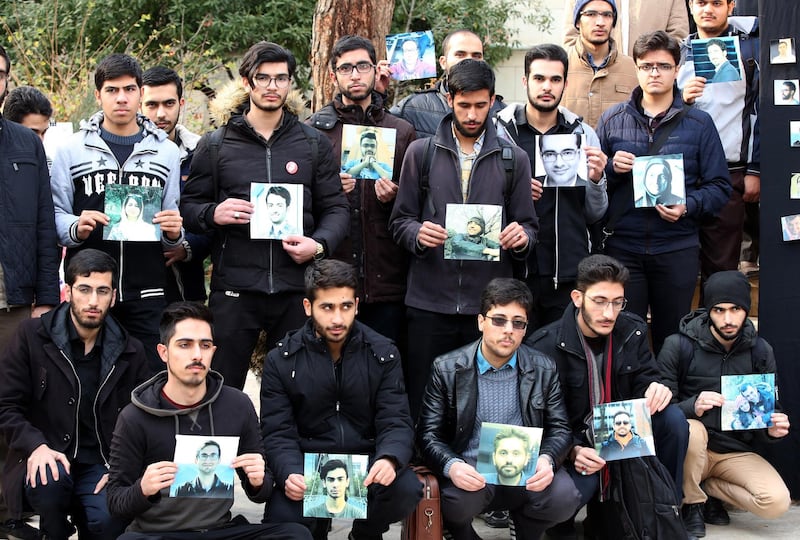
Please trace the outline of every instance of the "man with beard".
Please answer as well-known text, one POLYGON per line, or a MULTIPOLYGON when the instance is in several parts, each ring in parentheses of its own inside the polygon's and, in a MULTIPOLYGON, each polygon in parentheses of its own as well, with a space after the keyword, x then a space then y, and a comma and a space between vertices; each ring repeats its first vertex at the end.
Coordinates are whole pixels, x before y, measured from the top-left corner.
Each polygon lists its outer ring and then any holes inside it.
POLYGON ((276 491, 265 512, 265 521, 274 523, 301 522, 311 527, 315 539, 326 539, 330 523, 328 519, 303 519, 302 514, 303 499, 311 479, 304 478, 304 453, 368 454, 370 466, 364 482, 367 493, 367 519, 355 519, 348 539, 353 540, 378 540, 392 522, 401 520, 411 512, 421 497, 421 484, 408 466, 412 453, 414 434, 404 387, 399 353, 392 342, 355 319, 359 304, 356 273, 352 265, 336 260, 323 260, 306 270, 306 296, 302 304, 309 318, 303 327, 290 333, 269 353, 265 362, 261 390, 261 427, 268 460, 275 473, 276 491))
POLYGON ((527 476, 523 474, 529 462, 531 455, 531 447, 529 435, 521 430, 512 428, 505 428, 495 436, 493 447, 492 462, 496 469, 495 473, 484 474, 486 483, 507 486, 526 486, 527 476))
POLYGON ((747 510, 764 519, 775 519, 789 509, 790 493, 777 471, 756 452, 760 444, 785 437, 789 433, 790 424, 788 416, 780 411, 779 403, 774 405, 765 430, 721 431, 721 409, 726 400, 721 393, 721 376, 776 373, 776 364, 772 347, 759 337, 754 326, 747 316, 751 306, 750 282, 739 271, 722 271, 709 276, 705 288, 704 307, 687 314, 681 322, 680 333, 669 337, 658 356, 658 363, 665 382, 672 392, 672 400, 684 412, 689 424, 689 446, 684 465, 683 492, 683 519, 688 531, 698 537, 705 536, 705 523, 728 526, 730 518, 722 503, 747 510))
POLYGON ((349 211, 338 173, 340 160, 333 154, 330 142, 317 131, 299 121, 296 112, 303 108, 296 95, 288 100, 297 62, 291 52, 277 44, 264 41, 253 45, 246 53, 239 68, 240 80, 234 91, 223 93, 231 102, 216 107, 232 111, 217 130, 204 136, 198 144, 192 162, 189 178, 181 198, 181 208, 189 232, 213 233, 211 256, 213 266, 209 304, 217 322, 217 344, 216 367, 228 385, 243 389, 251 356, 261 331, 266 331, 266 350, 270 350, 286 332, 301 325, 304 320, 302 309, 303 274, 310 261, 331 255, 347 235, 349 211), (250 226, 255 204, 250 200, 251 182, 301 185, 303 194, 301 232, 278 239, 250 239, 250 226))
POLYGON ((614 430, 613 435, 603 442, 599 454, 600 458, 604 460, 623 459, 642 456, 652 455, 647 445, 646 441, 634 432, 630 414, 625 410, 614 413, 612 422, 614 430))
MULTIPOLYGON (((613 258, 603 255, 592 255, 581 261, 577 269, 576 287, 571 294, 572 303, 565 309, 561 319, 534 332, 525 343, 550 356, 556 362, 572 433, 565 469, 570 475, 581 494, 581 506, 590 501, 600 488, 600 472, 606 464, 595 449, 595 436, 592 429, 593 406, 603 403, 644 397, 652 419, 657 456, 675 480, 676 496, 680 500, 684 459, 688 440, 688 432, 683 414, 678 407, 669 405, 672 394, 666 386, 660 383, 658 369, 649 347, 646 324, 640 317, 626 311, 625 285, 629 277, 629 271, 613 258)), ((570 519, 548 531, 552 538, 574 538, 574 520, 570 519)))
MULTIPOLYGON (((543 189, 543 180, 531 178, 531 193, 540 225, 538 241, 527 262, 528 274, 526 281, 534 296, 534 304, 531 314, 531 326, 536 328, 559 319, 565 307, 570 301, 570 293, 575 287, 577 262, 589 255, 587 227, 602 218, 607 207, 606 181, 604 171, 607 159, 599 147, 599 141, 594 130, 579 117, 564 107, 559 107, 567 84, 568 58, 563 48, 552 43, 532 47, 526 54, 522 82, 527 91, 528 103, 509 105, 497 115, 498 134, 516 143, 527 153, 532 170, 536 169, 536 140, 544 135, 567 134, 584 135, 586 139, 583 149, 587 157, 588 181, 573 189, 543 189)), ((565 158, 556 156, 556 163, 565 158)), ((573 148, 578 139, 573 139, 573 148)))
POLYGON ((448 101, 453 111, 441 121, 435 137, 412 142, 403 163, 398 194, 389 224, 394 240, 413 256, 408 276, 406 298, 409 343, 406 370, 412 416, 417 415, 432 361, 439 355, 474 341, 478 336, 474 318, 480 311, 479 296, 488 281, 495 277, 511 277, 513 272, 512 260, 524 261, 537 238, 538 223, 530 193, 530 164, 524 152, 499 138, 493 123, 488 118, 494 99, 494 74, 489 66, 481 60, 466 59, 453 66, 448 77, 448 101), (444 250, 448 235, 445 225, 446 209, 449 204, 485 204, 502 206, 502 219, 499 236, 500 262, 453 260, 445 259, 444 250))
POLYGON ((142 344, 127 333, 109 313, 115 301, 118 276, 116 262, 108 255, 95 249, 84 249, 72 258, 65 272, 68 300, 39 318, 22 322, 0 361, 0 431, 10 447, 3 473, 3 489, 11 516, 20 520, 25 500, 40 516, 41 533, 48 538, 66 540, 77 529, 81 537, 115 538, 124 531, 126 522, 109 515, 106 502, 107 467, 112 435, 118 411, 130 402, 131 390, 147 377, 148 367, 142 344))
POLYGON ((567 108, 583 118, 589 125, 596 127, 602 113, 612 105, 625 101, 631 92, 637 85, 636 68, 632 59, 619 49, 617 43, 610 35, 617 22, 617 8, 615 0, 580 0, 575 3, 572 20, 579 33, 579 39, 568 49, 569 57, 569 74, 570 83, 565 90, 564 102, 567 108))
POLYGON ((342 187, 348 198, 350 213, 349 235, 331 257, 357 265, 359 280, 358 294, 360 301, 358 320, 380 333, 394 340, 404 353, 405 327, 404 298, 409 255, 395 243, 388 232, 388 223, 397 193, 401 167, 408 145, 416 138, 414 128, 407 122, 386 112, 382 96, 374 90, 376 79, 376 53, 372 42, 360 36, 349 35, 341 37, 335 44, 331 53, 330 75, 338 91, 331 102, 311 116, 308 123, 323 132, 332 143, 334 156, 341 155, 343 124, 396 129, 394 162, 390 165, 373 162, 377 144, 374 132, 366 131, 361 138, 362 154, 371 155, 372 163, 356 171, 351 170, 339 173, 342 187))

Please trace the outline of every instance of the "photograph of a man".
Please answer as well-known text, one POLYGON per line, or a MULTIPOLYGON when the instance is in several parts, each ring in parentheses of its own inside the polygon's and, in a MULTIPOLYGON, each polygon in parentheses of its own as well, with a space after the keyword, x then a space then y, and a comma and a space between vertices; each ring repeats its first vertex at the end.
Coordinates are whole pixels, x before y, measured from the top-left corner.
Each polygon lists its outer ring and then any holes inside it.
POLYGON ((302 186, 298 184, 277 184, 251 183, 251 199, 255 205, 255 211, 250 222, 251 239, 273 239, 280 240, 291 235, 302 234, 299 223, 301 218, 302 206, 302 186))
POLYGON ((486 473, 482 471, 486 465, 482 462, 483 452, 480 453, 476 467, 483 475, 487 484, 492 484, 508 486, 525 486, 527 480, 534 472, 529 465, 536 462, 542 432, 541 428, 529 428, 484 422, 481 429, 481 447, 485 442, 484 431, 488 430, 488 438, 491 442, 491 462, 492 472, 486 473))
POLYGON ((387 58, 396 60, 390 66, 391 77, 396 80, 403 81, 436 77, 436 69, 435 64, 423 58, 427 54, 432 58, 434 57, 432 32, 427 31, 420 38, 416 33, 396 35, 391 47, 387 44, 387 58), (424 43, 425 47, 420 47, 420 40, 424 43), (400 53, 398 59, 398 48, 400 53))
POLYGON ((783 38, 770 41, 770 64, 796 63, 796 59, 794 42, 793 38, 783 38))
MULTIPOLYGON (((325 499, 323 503, 307 508, 304 502, 303 516, 308 517, 348 519, 366 519, 365 507, 356 506, 347 498, 351 480, 348 468, 344 461, 339 459, 330 459, 319 468, 319 476, 322 483, 325 499)), ((362 504, 366 506, 366 498, 362 498, 362 504)))
POLYGON ((584 135, 578 134, 558 134, 537 136, 539 154, 536 169, 538 174, 540 170, 539 162, 544 171, 543 187, 574 187, 586 185, 586 170, 587 166, 585 154, 582 150, 584 135))
POLYGON ((731 62, 729 55, 728 42, 732 45, 738 44, 738 38, 728 37, 722 37, 705 40, 695 40, 691 43, 693 47, 699 47, 694 50, 702 50, 702 45, 704 42, 708 60, 713 67, 710 69, 699 70, 696 63, 695 70, 697 75, 705 77, 707 84, 714 83, 728 82, 741 80, 741 74, 739 70, 738 47, 731 47, 736 51, 731 62))
POLYGON ((798 98, 797 89, 800 82, 797 78, 792 80, 774 80, 774 105, 796 105, 800 104, 800 99, 798 98))
POLYGON ((685 187, 683 169, 683 158, 681 154, 672 154, 659 156, 641 156, 634 159, 633 175, 635 204, 635 208, 653 208, 659 205, 667 206, 685 203, 685 187))
POLYGON ((345 124, 343 128, 342 161, 342 172, 349 174, 355 178, 376 180, 381 178, 391 180, 393 175, 394 145, 396 138, 396 130, 392 128, 380 128, 360 126, 345 124), (358 140, 358 149, 356 158, 350 158, 353 153, 354 140, 358 140))
MULTIPOLYGON (((225 482, 218 476, 223 473, 217 470, 220 466, 222 451, 219 443, 214 440, 209 439, 198 448, 195 458, 195 463, 197 470, 196 476, 193 480, 178 486, 171 495, 175 497, 220 498, 233 498, 233 487, 232 482, 225 482)), ((233 470, 227 466, 226 477, 231 477, 233 470)))
POLYGON ((445 224, 448 234, 448 238, 445 244, 444 259, 456 260, 500 261, 500 250, 499 233, 502 217, 502 206, 497 205, 453 204, 446 205, 445 224))
POLYGON ((794 214, 796 215, 782 216, 781 218, 783 241, 793 241, 800 240, 800 214, 794 214))
POLYGON ((635 432, 631 414, 625 410, 619 410, 614 414, 612 422, 613 432, 606 441, 602 443, 599 454, 602 459, 609 461, 654 455, 654 453, 648 446, 647 442, 635 432))

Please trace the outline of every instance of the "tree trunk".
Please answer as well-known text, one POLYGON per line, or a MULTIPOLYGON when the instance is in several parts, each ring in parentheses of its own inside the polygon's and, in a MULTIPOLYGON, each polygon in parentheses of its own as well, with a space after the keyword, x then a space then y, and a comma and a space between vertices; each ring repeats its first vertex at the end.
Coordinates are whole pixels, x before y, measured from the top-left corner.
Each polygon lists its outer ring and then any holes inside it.
POLYGON ((386 57, 385 36, 389 33, 395 4, 394 0, 318 0, 314 14, 311 53, 311 65, 314 88, 312 100, 312 111, 316 111, 332 100, 334 92, 334 86, 330 76, 330 53, 335 43, 340 37, 351 34, 365 37, 371 40, 375 47, 378 61, 386 57))

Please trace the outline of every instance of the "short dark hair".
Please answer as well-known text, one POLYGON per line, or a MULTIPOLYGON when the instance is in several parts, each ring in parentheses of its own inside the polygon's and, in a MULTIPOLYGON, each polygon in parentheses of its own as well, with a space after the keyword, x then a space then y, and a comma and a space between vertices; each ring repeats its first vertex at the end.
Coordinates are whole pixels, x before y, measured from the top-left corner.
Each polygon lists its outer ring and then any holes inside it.
POLYGON ((213 315, 209 308, 203 304, 196 302, 181 301, 172 303, 163 311, 159 326, 160 341, 162 345, 167 345, 175 333, 176 325, 180 322, 186 320, 199 320, 208 323, 211 328, 213 338, 213 315))
POLYGON ((577 271, 576 288, 580 291, 584 292, 591 286, 597 283, 604 282, 618 283, 624 286, 629 278, 630 274, 627 268, 615 259, 606 255, 598 254, 586 257, 578 264, 577 271))
POLYGON ((377 144, 377 135, 374 131, 368 130, 364 130, 361 134, 359 141, 363 141, 363 139, 368 138, 375 140, 377 144))
POLYGON ((215 441, 213 440, 209 440, 205 442, 198 448, 196 455, 196 457, 199 457, 200 451, 204 448, 209 446, 213 446, 217 448, 218 454, 220 457, 221 455, 221 449, 220 445, 215 441))
POLYGON ((130 76, 136 79, 137 86, 142 87, 142 70, 138 61, 133 56, 117 53, 106 56, 97 65, 94 76, 96 90, 100 91, 105 81, 115 79, 124 76, 130 76))
POLYGON ((118 266, 115 260, 108 254, 97 249, 87 248, 80 251, 71 257, 70 261, 65 271, 65 283, 71 287, 75 282, 78 276, 87 277, 94 273, 112 273, 112 287, 117 289, 118 277, 118 266))
POLYGON ((358 281, 356 272, 353 266, 345 262, 333 259, 326 259, 316 262, 308 267, 305 272, 305 295, 308 300, 313 302, 315 298, 317 290, 321 289, 342 288, 351 288, 355 291, 358 287, 358 281))
POLYGON ((527 432, 520 429, 510 428, 504 428, 497 433, 493 442, 493 447, 495 451, 502 440, 510 438, 516 438, 524 442, 524 444, 527 451, 530 447, 530 437, 527 432))
POLYGON ((142 86, 162 86, 170 84, 175 84, 178 97, 181 100, 183 93, 183 85, 182 80, 176 71, 173 70, 164 66, 155 66, 148 69, 143 73, 142 82, 142 86))
POLYGON ((326 479, 327 474, 333 470, 341 468, 344 469, 346 475, 349 479, 349 473, 348 469, 346 465, 342 460, 336 459, 331 459, 326 462, 321 466, 319 471, 320 477, 324 482, 325 477, 326 479))
POLYGON ((727 52, 727 47, 726 43, 722 40, 717 38, 714 38, 709 40, 706 44, 706 51, 711 45, 716 46, 721 49, 721 51, 728 53, 727 52))
POLYGON ((612 421, 615 421, 618 416, 623 414, 631 418, 631 414, 626 410, 618 410, 614 415, 612 419, 612 421))
MULTIPOLYGON (((574 133, 566 135, 574 135, 575 139, 575 143, 577 148, 581 148, 582 144, 582 133, 574 133)), ((546 137, 549 137, 553 135, 542 135, 538 137, 539 148, 540 152, 543 148, 544 141, 546 137)))
POLYGON ((447 55, 450 44, 451 39, 457 35, 465 34, 474 36, 483 43, 483 41, 480 36, 471 30, 462 28, 453 31, 446 35, 442 43, 442 53, 445 57, 447 55))
POLYGON ((634 43, 633 52, 633 59, 636 61, 646 54, 656 51, 666 51, 672 55, 676 65, 679 65, 681 56, 679 42, 664 31, 659 30, 657 31, 641 35, 634 43))
POLYGON ((21 123, 26 116, 30 114, 38 114, 43 115, 49 118, 53 113, 53 109, 49 100, 42 92, 35 88, 30 86, 19 86, 10 91, 6 99, 3 114, 7 119, 14 122, 21 123))
POLYGON ((490 66, 485 61, 467 58, 451 67, 447 76, 448 90, 451 97, 455 98, 457 94, 488 89, 491 97, 495 92, 495 76, 490 66))
POLYGON ((568 67, 569 63, 568 56, 564 48, 556 44, 548 44, 536 45, 527 51, 524 60, 524 75, 526 79, 529 77, 531 63, 536 60, 540 60, 558 61, 562 63, 564 68, 564 80, 567 80, 568 67))
POLYGON ((11 62, 10 57, 7 52, 5 48, 0 45, 0 58, 4 59, 6 63, 6 67, 7 75, 10 75, 11 69, 11 62))
POLYGON ((266 197, 272 194, 282 197, 285 201, 288 207, 291 203, 291 195, 289 191, 285 187, 278 185, 273 185, 267 190, 266 197))
POLYGON ((503 306, 515 303, 519 304, 528 313, 532 307, 533 299, 531 292, 527 285, 522 281, 512 278, 493 278, 486 286, 481 294, 480 305, 480 313, 485 315, 492 306, 503 306))
MULTIPOLYGON (((796 85, 793 81, 789 80, 785 80, 782 84, 783 86, 787 86, 792 92, 792 93, 796 92, 796 85)), ((6 109, 8 106, 8 104, 6 104, 6 109)))
POLYGON ((287 49, 273 42, 262 41, 252 45, 245 54, 239 68, 239 73, 241 77, 247 78, 251 86, 254 86, 253 78, 262 63, 279 63, 286 62, 288 70, 288 76, 293 77, 297 64, 294 55, 287 49))
POLYGON ((363 49, 367 51, 372 63, 376 64, 377 60, 375 48, 371 41, 361 36, 353 35, 346 35, 337 40, 331 52, 330 64, 331 70, 335 70, 337 60, 344 54, 351 51, 363 49))

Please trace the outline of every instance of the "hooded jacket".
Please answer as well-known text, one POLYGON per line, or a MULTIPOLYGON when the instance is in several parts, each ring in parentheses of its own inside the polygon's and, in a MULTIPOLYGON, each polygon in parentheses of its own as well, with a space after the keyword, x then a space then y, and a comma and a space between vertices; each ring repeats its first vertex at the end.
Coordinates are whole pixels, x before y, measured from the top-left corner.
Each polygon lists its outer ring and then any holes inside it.
MULTIPOLYGON (((228 436, 240 437, 236 456, 248 453, 264 454, 259 433, 257 416, 249 397, 237 389, 224 385, 221 375, 214 371, 209 371, 206 378, 207 392, 199 404, 186 409, 177 409, 164 398, 162 391, 168 376, 164 370, 133 390, 130 403, 119 415, 111 448, 111 462, 107 501, 111 514, 133 521, 128 530, 144 532, 177 531, 212 529, 228 524, 233 498, 181 498, 169 497, 169 487, 150 497, 144 497, 141 488, 141 478, 148 465, 161 461, 173 461, 175 455, 176 435, 195 435, 204 438, 228 436)), ((264 503, 272 492, 273 481, 270 469, 266 467, 263 485, 257 489, 250 485, 241 469, 236 469, 248 498, 257 503, 264 503)))
POLYGON ((316 166, 308 136, 295 113, 300 107, 296 96, 291 96, 283 110, 283 118, 269 140, 265 140, 248 122, 245 115, 249 109, 249 95, 238 85, 238 90, 221 92, 214 110, 223 111, 224 137, 219 147, 217 163, 212 163, 209 145, 211 133, 204 135, 196 147, 188 179, 182 195, 181 211, 186 229, 197 234, 213 232, 211 255, 213 265, 211 291, 257 292, 268 294, 283 292, 300 292, 304 290, 303 275, 307 264, 295 264, 279 240, 250 239, 250 224, 217 226, 213 218, 217 204, 230 197, 249 201, 252 182, 267 183, 302 184, 302 226, 304 235, 322 244, 326 255, 330 255, 347 235, 349 224, 349 210, 338 173, 338 157, 334 157, 331 145, 327 138, 319 136, 316 166), (212 170, 217 167, 219 185, 215 188, 212 170))
POLYGON ((72 359, 67 319, 70 315, 70 304, 66 302, 39 318, 23 320, 0 361, 0 431, 9 445, 9 452, 3 468, 3 491, 12 517, 20 518, 22 512, 23 490, 27 459, 36 448, 44 443, 56 451, 64 453, 71 462, 75 458, 79 445, 79 414, 81 400, 92 399, 96 424, 96 434, 102 457, 108 465, 113 430, 119 413, 129 402, 132 389, 144 380, 148 372, 144 350, 141 343, 126 332, 111 315, 107 315, 103 325, 100 345, 102 349, 98 394, 94 396, 83 395, 72 359))
MULTIPOLYGON (((720 453, 757 451, 753 445, 771 440, 765 430, 721 431, 721 409, 716 406, 698 418, 693 406, 701 390, 721 392, 721 376, 760 373, 777 373, 773 349, 766 343, 767 357, 765 366, 758 366, 752 357, 753 349, 758 338, 757 332, 750 319, 745 319, 743 330, 728 352, 711 333, 708 310, 700 309, 686 315, 680 323, 679 332, 693 343, 693 357, 687 362, 681 362, 681 336, 677 334, 667 337, 658 356, 658 363, 664 383, 673 392, 673 400, 682 410, 687 418, 702 422, 708 433, 708 449, 720 453)), ((776 402, 775 409, 780 411, 780 405, 776 402)))

